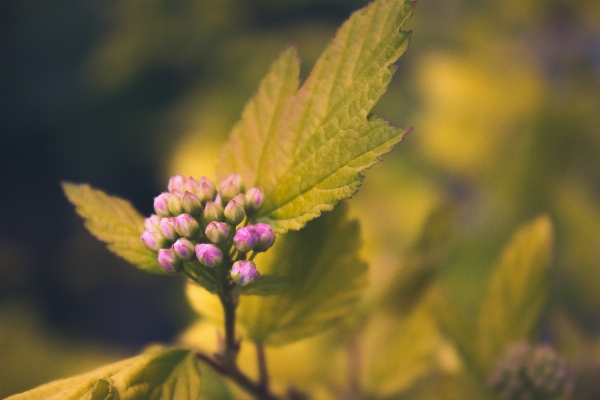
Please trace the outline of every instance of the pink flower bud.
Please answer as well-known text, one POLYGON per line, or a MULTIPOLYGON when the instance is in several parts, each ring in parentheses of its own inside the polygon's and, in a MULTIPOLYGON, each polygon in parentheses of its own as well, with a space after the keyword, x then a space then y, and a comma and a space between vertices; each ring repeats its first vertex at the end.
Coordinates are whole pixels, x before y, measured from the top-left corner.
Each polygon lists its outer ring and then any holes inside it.
POLYGON ((275 238, 275 234, 272 228, 269 224, 263 223, 258 223, 253 226, 258 237, 257 245, 254 247, 254 251, 263 252, 267 250, 274 245, 275 238))
POLYGON ((187 178, 183 175, 180 174, 173 176, 169 179, 168 185, 168 188, 169 192, 173 192, 171 191, 176 190, 183 192, 184 190, 184 185, 187 178))
POLYGON ((156 252, 161 248, 165 247, 167 244, 165 239, 160 232, 155 231, 145 230, 140 237, 144 245, 150 250, 156 252))
POLYGON ((180 235, 184 237, 191 238, 195 237, 198 233, 200 229, 198 222, 190 215, 185 213, 181 214, 174 218, 174 227, 176 232, 180 235))
POLYGON ((160 231, 165 238, 169 240, 174 240, 177 238, 177 234, 175 228, 175 219, 172 217, 169 217, 165 218, 161 218, 160 222, 159 223, 160 227, 160 231))
POLYGON ((195 194, 199 187, 199 181, 196 180, 192 177, 190 177, 185 180, 182 191, 187 191, 195 194))
POLYGON ((158 256, 157 261, 166 272, 171 273, 176 273, 180 271, 182 267, 181 263, 176 257, 172 249, 170 248, 168 249, 162 249, 158 250, 158 256))
POLYGON ((245 253, 251 251, 256 245, 258 241, 258 236, 253 226, 249 226, 247 227, 243 227, 237 230, 235 234, 233 239, 234 245, 239 252, 245 253))
POLYGON ((243 206, 237 203, 234 198, 229 202, 225 208, 224 213, 225 218, 227 222, 234 226, 236 226, 243 221, 246 215, 243 206))
POLYGON ((221 205, 210 200, 208 200, 205 206, 203 215, 205 222, 222 221, 223 219, 223 208, 221 205))
POLYGON ((159 231, 160 229, 159 223, 161 218, 158 215, 154 214, 144 220, 144 228, 145 226, 146 230, 153 231, 159 231))
POLYGON ((223 253, 219 248, 214 245, 210 244, 196 244, 195 250, 196 256, 201 264, 210 268, 213 268, 221 265, 223 258, 223 253))
POLYGON ((212 243, 217 244, 221 243, 227 240, 230 230, 229 226, 226 223, 214 221, 208 224, 205 230, 205 234, 212 243))
POLYGON ((159 196, 155 197, 154 202, 154 209, 157 215, 161 217, 167 217, 171 215, 168 205, 170 196, 170 193, 166 192, 162 192, 159 196))
POLYGON ((260 275, 258 271, 254 262, 250 261, 241 260, 234 263, 231 270, 230 275, 234 282, 241 286, 245 286, 256 281, 260 275))
POLYGON ((173 251, 177 259, 184 261, 189 261, 193 257, 194 251, 194 244, 189 240, 185 238, 179 238, 172 246, 173 251))
POLYGON ((258 188, 252 188, 247 191, 246 195, 247 205, 247 212, 251 214, 259 210, 263 206, 264 199, 262 191, 258 188))
POLYGON ((177 189, 173 189, 169 198, 168 205, 169 210, 171 214, 171 215, 175 216, 180 214, 184 212, 182 204, 183 192, 182 192, 177 189))
POLYGON ((229 176, 221 182, 220 187, 219 193, 221 197, 224 202, 228 202, 240 193, 244 191, 244 187, 241 175, 234 173, 229 176))
POLYGON ((198 181, 199 185, 196 191, 196 193, 201 202, 205 202, 209 200, 213 200, 217 192, 215 185, 211 180, 203 176, 198 181))
POLYGON ((202 206, 200 201, 196 195, 191 192, 187 191, 183 195, 181 203, 183 210, 187 213, 193 215, 199 215, 202 211, 202 206))

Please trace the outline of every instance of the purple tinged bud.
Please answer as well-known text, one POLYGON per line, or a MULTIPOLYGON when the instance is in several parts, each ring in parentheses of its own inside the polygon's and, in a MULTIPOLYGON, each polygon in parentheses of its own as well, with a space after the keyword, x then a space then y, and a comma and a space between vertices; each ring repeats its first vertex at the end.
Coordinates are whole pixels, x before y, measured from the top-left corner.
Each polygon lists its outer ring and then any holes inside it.
POLYGON ((166 246, 166 241, 160 232, 148 230, 146 230, 139 236, 145 246, 150 250, 156 252, 163 247, 166 246))
POLYGON ((247 206, 247 200, 244 194, 242 193, 240 193, 234 197, 231 201, 234 201, 239 205, 245 210, 247 206))
POLYGON ((176 273, 180 271, 182 266, 181 262, 177 259, 173 251, 170 247, 169 249, 162 249, 158 250, 158 256, 157 261, 166 272, 171 273, 176 273))
POLYGON ((196 180, 192 177, 190 177, 185 180, 182 191, 187 191, 195 194, 199 187, 199 181, 196 180))
POLYGON ((229 226, 225 223, 222 222, 212 221, 207 226, 205 230, 205 234, 212 243, 217 244, 221 243, 227 240, 230 230, 229 226))
POLYGON ((247 210, 249 213, 253 213, 257 211, 263 206, 264 198, 262 190, 258 188, 252 188, 247 191, 246 195, 247 205, 247 210))
POLYGON ((254 262, 250 261, 241 260, 234 263, 231 270, 230 275, 234 282, 241 286, 245 286, 256 281, 260 276, 258 271, 254 262))
POLYGON ((169 240, 174 240, 177 238, 177 234, 175 228, 175 218, 171 217, 166 217, 168 218, 161 218, 160 222, 159 223, 160 227, 160 231, 165 238, 169 240))
POLYGON ((244 191, 244 187, 241 175, 234 173, 229 176, 221 182, 220 187, 219 193, 221 197, 224 202, 228 202, 240 193, 244 191))
POLYGON ((172 246, 173 251, 177 259, 183 261, 187 261, 191 260, 194 254, 194 244, 189 240, 185 238, 179 238, 172 246))
POLYGON ((246 215, 243 207, 237 201, 236 203, 235 198, 229 202, 225 208, 224 213, 225 218, 227 222, 234 226, 236 226, 243 221, 246 215))
POLYGON ((221 205, 210 200, 208 200, 205 206, 203 216, 205 221, 208 222, 218 221, 222 221, 224 216, 223 213, 224 213, 223 208, 221 205))
POLYGON ((167 217, 171 215, 168 204, 169 204, 169 200, 171 196, 169 192, 162 192, 159 196, 155 197, 154 202, 154 209, 157 215, 161 217, 167 217))
POLYGON ((184 237, 191 238, 195 237, 198 233, 200 229, 198 222, 189 214, 183 213, 174 218, 174 227, 176 232, 180 235, 184 237))
POLYGON ((196 244, 195 250, 196 256, 200 263, 206 267, 213 268, 221 265, 223 258, 223 253, 219 248, 214 245, 210 244, 196 244))
POLYGON ((247 227, 243 227, 237 230, 235 234, 233 239, 234 245, 239 252, 245 253, 253 250, 256 245, 258 241, 258 236, 253 226, 249 226, 247 227))
POLYGON ((217 192, 215 184, 209 179, 203 176, 198 181, 199 184, 196 193, 201 202, 205 202, 209 200, 213 200, 217 192))
POLYGON ((254 251, 263 252, 267 250, 273 246, 275 239, 275 233, 270 225, 265 223, 258 223, 254 225, 254 229, 258 237, 258 241, 255 247, 254 246, 254 251))
POLYGON ((181 202, 183 210, 187 213, 193 215, 198 215, 202 213, 202 206, 200 201, 196 195, 191 192, 186 191, 183 196, 181 202))
POLYGON ((153 231, 159 231, 160 229, 159 223, 161 218, 158 215, 154 214, 144 220, 144 228, 145 226, 146 230, 153 231))
POLYGON ((173 189, 169 198, 168 205, 169 210, 171 214, 175 216, 180 214, 185 211, 184 210, 182 204, 183 192, 177 189, 173 189))
POLYGON ((187 178, 183 175, 179 174, 178 175, 172 176, 169 180, 168 184, 168 188, 169 192, 173 192, 171 191, 176 190, 183 192, 185 189, 183 188, 187 178))

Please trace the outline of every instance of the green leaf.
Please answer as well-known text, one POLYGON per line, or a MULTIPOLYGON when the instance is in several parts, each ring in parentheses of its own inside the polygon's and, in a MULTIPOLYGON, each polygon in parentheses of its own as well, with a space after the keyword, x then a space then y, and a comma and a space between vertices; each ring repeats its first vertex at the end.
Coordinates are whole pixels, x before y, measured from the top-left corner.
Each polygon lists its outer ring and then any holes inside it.
POLYGON ((168 400, 177 398, 186 399, 197 398, 200 390, 200 375, 198 361, 195 354, 189 350, 176 348, 164 348, 157 346, 138 356, 112 364, 101 367, 93 371, 80 375, 48 383, 26 392, 12 396, 7 399, 14 400, 58 399, 65 400, 87 399, 94 400, 103 400, 154 399, 168 400))
POLYGON ((241 324, 245 326, 247 334, 252 341, 272 345, 281 345, 302 339, 318 333, 328 328, 347 315, 353 310, 367 282, 367 264, 358 258, 361 245, 358 220, 348 221, 346 207, 339 207, 334 213, 330 213, 312 222, 302 232, 291 232, 285 235, 275 247, 268 263, 257 262, 259 269, 266 264, 268 273, 293 277, 293 283, 287 292, 269 297, 249 296, 241 297, 237 315, 241 324))
POLYGON ((259 280, 249 285, 238 288, 238 292, 243 295, 251 295, 266 296, 280 294, 289 289, 293 283, 293 279, 289 277, 278 276, 274 275, 261 275, 259 280))
POLYGON ((294 49, 290 48, 281 55, 261 84, 258 93, 246 106, 241 122, 237 124, 219 158, 218 172, 222 177, 232 172, 240 172, 247 183, 261 188, 265 195, 265 203, 256 219, 273 225, 278 232, 301 229, 308 221, 333 208, 340 200, 351 197, 357 190, 363 177, 361 172, 380 161, 380 157, 391 150, 409 130, 391 127, 387 122, 369 113, 385 91, 396 68, 392 65, 407 48, 410 34, 399 29, 411 14, 414 3, 407 0, 378 0, 352 15, 343 25, 317 62, 311 73, 300 89, 294 94, 297 83, 298 63, 294 49))
POLYGON ((480 310, 478 335, 479 347, 478 355, 482 366, 487 371, 495 359, 504 349, 506 345, 519 340, 527 339, 532 333, 546 299, 548 289, 547 270, 551 259, 553 235, 551 222, 547 216, 541 216, 515 233, 494 270, 480 310))
POLYGON ((144 246, 139 237, 144 230, 144 217, 138 212, 133 207, 129 202, 118 197, 110 196, 99 190, 93 188, 86 184, 76 184, 63 182, 62 187, 69 201, 76 206, 76 212, 84 218, 86 228, 97 238, 106 243, 109 250, 145 271, 158 274, 165 274, 156 261, 156 255, 144 246))

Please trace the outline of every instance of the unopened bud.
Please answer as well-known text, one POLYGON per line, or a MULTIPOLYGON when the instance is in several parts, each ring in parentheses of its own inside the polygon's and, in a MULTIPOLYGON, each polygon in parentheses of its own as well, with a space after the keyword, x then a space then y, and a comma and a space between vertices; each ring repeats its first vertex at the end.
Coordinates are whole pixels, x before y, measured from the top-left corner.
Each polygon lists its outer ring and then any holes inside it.
POLYGON ((214 245, 210 244, 206 244, 196 244, 195 250, 196 256, 200 263, 206 267, 213 268, 221 265, 223 258, 223 253, 219 248, 214 245))
POLYGON ((203 216, 205 221, 208 222, 219 221, 223 221, 223 217, 224 217, 223 213, 224 211, 221 205, 210 200, 208 200, 205 206, 203 216))
POLYGON ((250 215, 256 212, 262 207, 264 201, 264 197, 262 191, 258 188, 250 188, 247 192, 245 196, 247 201, 247 211, 250 215))
POLYGON ((171 215, 175 216, 180 214, 184 212, 182 204, 183 192, 177 189, 173 189, 170 193, 172 194, 169 197, 168 207, 171 214, 171 215))
POLYGON ((181 263, 176 257, 173 250, 170 248, 168 249, 162 249, 158 250, 158 256, 157 261, 166 272, 171 273, 176 273, 180 271, 182 267, 181 263))
POLYGON ((234 245, 239 252, 245 253, 251 251, 256 245, 258 241, 258 237, 252 225, 247 227, 243 227, 237 230, 235 234, 233 239, 234 245))
POLYGON ((244 286, 254 282, 258 279, 260 275, 258 271, 254 262, 250 261, 241 260, 234 263, 231 270, 230 275, 234 282, 239 285, 244 286))
POLYGON ((189 261, 193 257, 194 251, 194 244, 189 240, 185 238, 178 238, 175 242, 171 247, 175 255, 179 260, 184 261, 189 261))
POLYGON ((198 222, 189 214, 183 213, 174 218, 174 227, 176 232, 180 235, 184 237, 191 238, 195 237, 198 233, 200 229, 198 222))
POLYGON ((198 187, 196 193, 201 202, 205 202, 209 200, 214 200, 215 196, 217 192, 215 184, 209 179, 203 176, 198 181, 198 187))
POLYGON ((168 184, 168 188, 169 192, 176 190, 183 192, 185 190, 184 187, 185 182, 187 178, 183 175, 179 174, 178 175, 172 176, 169 180, 168 184))
POLYGON ((153 231, 159 231, 160 229, 159 223, 161 218, 157 215, 153 213, 150 217, 146 218, 144 222, 144 226, 146 230, 153 231))
POLYGON ((243 221, 246 215, 245 211, 243 206, 236 202, 235 198, 230 201, 225 208, 224 213, 225 218, 231 225, 236 226, 243 221))
POLYGON ((165 239, 161 233, 156 231, 145 230, 140 236, 140 238, 145 246, 147 248, 152 251, 156 252, 160 249, 166 246, 167 244, 165 239))
POLYGON ((221 243, 227 240, 230 230, 229 226, 226 223, 214 221, 208 224, 205 230, 205 234, 212 243, 217 244, 221 243))
POLYGON ((171 215, 168 204, 169 204, 170 193, 166 192, 162 192, 159 196, 155 197, 154 202, 154 209, 157 215, 161 217, 167 217, 171 215))
POLYGON ((199 215, 202 211, 202 206, 200 201, 196 195, 190 191, 186 191, 183 196, 181 202, 183 210, 187 213, 195 216, 199 215))
POLYGON ((221 182, 220 187, 219 193, 221 197, 223 202, 228 202, 241 192, 245 191, 241 175, 234 173, 221 182))
POLYGON ((160 222, 159 223, 160 227, 160 231, 165 238, 169 240, 174 240, 177 238, 177 234, 175 228, 175 219, 172 217, 169 217, 165 218, 161 218, 160 222))
POLYGON ((188 177, 185 181, 183 186, 183 190, 181 191, 187 191, 195 194, 199 187, 199 181, 195 180, 193 177, 188 177))
POLYGON ((273 246, 275 239, 275 234, 272 228, 269 224, 263 223, 258 223, 254 225, 254 229, 258 237, 258 241, 255 247, 254 246, 254 251, 263 252, 267 250, 273 246))

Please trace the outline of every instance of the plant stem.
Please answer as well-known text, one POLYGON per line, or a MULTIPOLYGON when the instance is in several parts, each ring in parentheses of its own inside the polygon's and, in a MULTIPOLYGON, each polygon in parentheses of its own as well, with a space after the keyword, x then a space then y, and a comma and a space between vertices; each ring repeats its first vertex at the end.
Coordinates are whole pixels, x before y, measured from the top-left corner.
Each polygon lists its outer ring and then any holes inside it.
POLYGON ((269 380, 268 373, 266 365, 266 360, 264 346, 260 343, 256 343, 257 358, 259 375, 259 386, 263 388, 264 390, 268 391, 269 385, 269 380))

